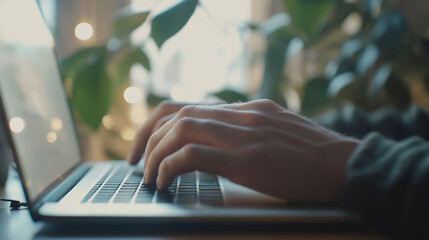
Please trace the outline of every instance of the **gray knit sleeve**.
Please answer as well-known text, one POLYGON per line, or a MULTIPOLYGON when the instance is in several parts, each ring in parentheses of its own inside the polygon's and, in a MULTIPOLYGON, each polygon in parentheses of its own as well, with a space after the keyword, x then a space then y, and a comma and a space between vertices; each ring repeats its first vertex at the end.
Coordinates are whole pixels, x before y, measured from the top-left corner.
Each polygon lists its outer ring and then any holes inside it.
POLYGON ((361 143, 348 159, 347 172, 347 183, 345 189, 345 205, 351 208, 357 209, 371 219, 379 222, 388 223, 395 223, 420 224, 429 222, 429 142, 417 137, 411 137, 398 142, 388 139, 377 133, 372 133, 363 139, 361 143))

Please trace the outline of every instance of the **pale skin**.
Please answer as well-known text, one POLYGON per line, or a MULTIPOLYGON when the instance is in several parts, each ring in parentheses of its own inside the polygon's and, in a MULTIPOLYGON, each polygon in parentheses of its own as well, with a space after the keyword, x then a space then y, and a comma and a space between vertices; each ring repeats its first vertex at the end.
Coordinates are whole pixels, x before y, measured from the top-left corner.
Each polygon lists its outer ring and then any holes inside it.
POLYGON ((159 189, 166 189, 178 175, 197 170, 220 175, 236 183, 290 202, 325 203, 332 203, 339 191, 345 185, 346 171, 346 161, 359 142, 326 129, 300 116, 289 111, 269 100, 257 100, 245 103, 210 105, 188 105, 180 103, 164 102, 156 108, 138 132, 131 148, 128 160, 129 164, 136 164, 144 156, 144 183, 149 184, 156 184, 159 189))

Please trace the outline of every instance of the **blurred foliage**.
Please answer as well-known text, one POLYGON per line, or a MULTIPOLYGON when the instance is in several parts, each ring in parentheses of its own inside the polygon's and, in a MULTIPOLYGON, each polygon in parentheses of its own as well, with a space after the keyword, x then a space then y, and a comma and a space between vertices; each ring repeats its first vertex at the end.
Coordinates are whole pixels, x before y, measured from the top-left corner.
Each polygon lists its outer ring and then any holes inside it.
POLYGON ((320 29, 326 21, 328 14, 332 11, 333 7, 332 0, 284 0, 285 5, 291 18, 293 27, 297 34, 301 37, 307 40, 311 39, 318 34, 320 29))
MULTIPOLYGON (((263 55, 264 70, 262 83, 257 93, 247 94, 228 89, 213 94, 228 102, 245 101, 257 98, 266 98, 271 99, 286 107, 287 103, 284 96, 284 87, 290 83, 284 69, 288 59, 287 53, 293 39, 300 39, 304 44, 304 57, 307 51, 314 51, 321 56, 328 52, 335 52, 335 57, 318 63, 321 66, 326 66, 325 71, 316 76, 306 77, 305 84, 296 90, 301 96, 301 112, 308 115, 318 114, 321 110, 335 107, 345 102, 350 102, 368 110, 374 110, 389 104, 399 108, 405 108, 411 103, 410 84, 404 77, 410 72, 417 73, 419 79, 429 90, 429 51, 418 51, 414 49, 429 49, 428 41, 411 31, 403 12, 397 8, 394 0, 363 0, 357 1, 335 0, 283 0, 286 12, 277 14, 260 24, 247 24, 249 31, 262 35, 266 40, 266 49, 263 55), (343 28, 351 15, 362 20, 358 30, 350 35, 345 34, 343 28), (342 31, 343 38, 329 38, 334 34, 342 31)), ((120 10, 116 17, 110 41, 117 43, 118 47, 112 50, 108 48, 107 42, 101 46, 86 48, 75 53, 62 62, 63 73, 66 79, 71 79, 73 91, 71 95, 73 108, 78 112, 84 122, 96 130, 100 125, 102 116, 109 111, 112 95, 122 86, 128 82, 130 67, 135 63, 140 64, 150 72, 151 67, 150 60, 142 50, 145 40, 138 46, 133 46, 130 42, 130 34, 147 20, 151 18, 151 27, 150 36, 159 48, 170 38, 180 31, 200 5, 198 0, 182 0, 156 13, 144 12, 133 12, 128 8, 120 10)), ((156 96, 149 88, 147 103, 154 106, 166 97, 156 96)), ((305 57, 303 70, 307 63, 305 57)))
MULTIPOLYGON (((140 64, 148 71, 152 70, 150 60, 144 51, 142 47, 147 39, 137 46, 133 45, 130 40, 130 34, 143 24, 150 17, 152 18, 150 36, 155 42, 159 48, 171 37, 181 30, 192 15, 195 9, 198 4, 198 0, 181 0, 153 14, 148 11, 136 12, 132 11, 130 7, 126 7, 118 11, 115 17, 110 40, 98 46, 83 48, 64 59, 61 63, 62 72, 64 79, 69 79, 71 82, 72 93, 70 95, 73 109, 77 112, 83 122, 94 130, 97 130, 100 126, 103 116, 108 113, 115 95, 119 94, 121 89, 128 84, 130 68, 135 64, 140 64)), ((155 106, 166 97, 157 96, 148 88, 147 103, 151 106, 155 106)))
POLYGON ((283 14, 278 14, 260 25, 250 24, 249 29, 261 33, 266 38, 267 46, 264 60, 265 66, 263 81, 257 97, 270 98, 285 106, 284 98, 279 94, 286 85, 292 86, 288 81, 288 76, 284 69, 288 58, 284 53, 288 51, 292 39, 299 39, 305 44, 302 52, 304 56, 303 67, 304 71, 305 83, 297 89, 301 96, 301 113, 312 116, 331 108, 337 107, 344 103, 351 103, 367 110, 373 110, 389 105, 402 109, 407 107, 413 102, 409 86, 414 83, 406 78, 410 73, 417 75, 417 79, 428 86, 429 70, 428 65, 429 56, 428 52, 414 50, 424 48, 428 40, 412 32, 404 14, 396 5, 396 0, 368 0, 356 1, 334 0, 284 0, 284 4, 289 16, 278 17, 283 14), (335 57, 319 61, 318 65, 327 67, 317 76, 305 76, 305 70, 308 59, 306 55, 310 51, 318 56, 323 56, 330 52, 335 52, 335 57), (343 27, 350 17, 360 19, 361 23, 356 31, 347 36, 343 27), (261 27, 271 29, 271 31, 261 31, 261 27))

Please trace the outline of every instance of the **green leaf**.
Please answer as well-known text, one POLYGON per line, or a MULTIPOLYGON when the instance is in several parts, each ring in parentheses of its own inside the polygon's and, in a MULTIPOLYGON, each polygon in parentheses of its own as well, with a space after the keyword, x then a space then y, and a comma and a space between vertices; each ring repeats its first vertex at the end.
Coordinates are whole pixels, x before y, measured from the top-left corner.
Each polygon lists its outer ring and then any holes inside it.
POLYGON ((285 29, 290 23, 290 16, 285 13, 278 13, 271 17, 267 20, 258 26, 255 30, 259 31, 266 36, 269 36, 276 33, 277 31, 281 29, 285 29))
POLYGON ((156 107, 159 103, 170 98, 166 97, 165 97, 157 95, 152 92, 149 92, 146 98, 146 103, 147 101, 148 106, 152 107, 156 107))
POLYGON ((374 76, 369 84, 369 89, 368 93, 370 97, 373 97, 378 96, 381 91, 386 83, 392 76, 392 74, 393 74, 391 65, 387 63, 385 63, 379 67, 375 73, 374 76))
POLYGON ((284 97, 282 92, 280 86, 278 86, 280 87, 271 92, 271 94, 269 98, 281 106, 285 108, 287 108, 288 105, 287 104, 285 97, 284 97))
POLYGON ((106 71, 103 57, 100 57, 91 64, 84 66, 75 76, 72 89, 72 105, 83 121, 85 123, 90 126, 93 130, 97 130, 101 123, 103 117, 109 110, 111 103, 111 83, 106 71))
POLYGON ((409 107, 412 103, 412 99, 409 88, 403 80, 397 75, 393 73, 390 77, 386 83, 384 87, 384 92, 388 100, 389 104, 394 106, 400 109, 405 109, 409 107))
POLYGON ((284 0, 284 3, 289 14, 291 18, 292 24, 296 30, 300 31, 306 36, 307 40, 312 39, 318 32, 326 21, 333 8, 334 4, 333 0, 284 0))
POLYGON ((326 79, 322 78, 317 78, 311 80, 307 82, 304 88, 302 99, 301 112, 306 115, 311 115, 321 108, 327 105, 331 100, 327 95, 327 90, 329 83, 326 79))
POLYGON ((377 47, 373 44, 368 44, 365 48, 357 60, 356 71, 358 75, 363 76, 365 75, 373 68, 380 56, 380 53, 377 47))
POLYGON ((112 35, 112 36, 117 37, 127 36, 140 26, 145 22, 149 14, 149 11, 145 11, 135 12, 132 10, 130 6, 128 6, 118 11, 116 15, 115 21, 113 26, 112 35))
POLYGON ((343 58, 342 56, 342 58, 338 60, 334 60, 328 63, 325 69, 325 75, 328 79, 332 79, 341 74, 347 72, 351 72, 355 70, 355 65, 347 58, 343 58))
POLYGON ((344 73, 334 78, 330 83, 327 90, 327 93, 329 97, 333 98, 337 97, 341 90, 347 86, 348 86, 354 82, 355 82, 356 78, 355 74, 350 72, 346 73, 344 73))
POLYGON ((345 43, 341 49, 341 56, 348 59, 353 59, 357 58, 357 55, 361 53, 363 50, 364 46, 365 46, 363 41, 360 39, 350 39, 345 43))
POLYGON ((229 103, 240 102, 246 102, 250 99, 246 95, 235 91, 234 90, 226 89, 213 94, 215 96, 229 103))
POLYGON ((399 10, 389 10, 383 12, 378 18, 372 30, 371 36, 374 40, 375 44, 382 50, 385 55, 393 56, 399 52, 403 43, 407 28, 407 21, 403 13, 399 10))
POLYGON ((265 98, 270 99, 285 107, 286 107, 286 102, 281 92, 281 84, 287 79, 284 75, 284 66, 286 59, 286 51, 289 45, 291 38, 285 36, 279 37, 274 37, 268 38, 268 46, 267 50, 265 54, 265 65, 263 79, 262 84, 259 90, 258 95, 259 98, 265 98))
POLYGON ((91 59, 97 58, 100 53, 102 48, 98 47, 88 47, 77 51, 71 55, 65 58, 60 64, 62 73, 64 79, 69 78, 73 78, 76 73, 84 66, 86 66, 91 59))
POLYGON ((150 71, 151 67, 149 59, 140 47, 135 47, 131 49, 121 58, 116 66, 116 70, 117 74, 116 75, 117 79, 121 82, 126 81, 129 79, 129 75, 130 69, 131 68, 133 64, 138 63, 142 65, 144 67, 149 71, 150 71))
POLYGON ((165 41, 167 40, 181 30, 185 25, 193 14, 198 4, 198 0, 181 0, 176 4, 158 14, 152 19, 151 36, 154 40, 158 47, 161 48, 165 41))

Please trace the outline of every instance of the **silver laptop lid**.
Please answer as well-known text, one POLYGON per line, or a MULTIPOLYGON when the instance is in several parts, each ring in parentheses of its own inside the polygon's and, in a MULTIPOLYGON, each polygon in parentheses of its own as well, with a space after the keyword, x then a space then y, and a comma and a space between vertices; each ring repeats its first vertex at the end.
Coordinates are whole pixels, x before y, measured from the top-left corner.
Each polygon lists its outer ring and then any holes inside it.
POLYGON ((27 197, 30 203, 40 198, 42 194, 51 185, 72 168, 80 162, 80 153, 71 114, 69 109, 53 49, 54 41, 41 15, 39 8, 34 0, 0 0, 0 95, 4 107, 7 123, 15 151, 15 155, 27 197))

